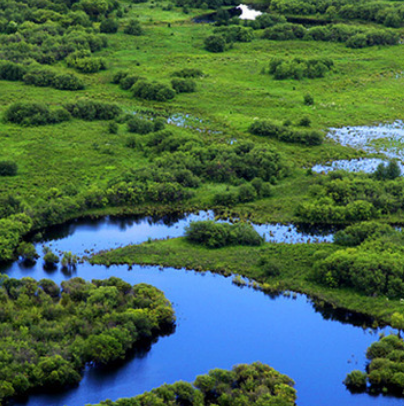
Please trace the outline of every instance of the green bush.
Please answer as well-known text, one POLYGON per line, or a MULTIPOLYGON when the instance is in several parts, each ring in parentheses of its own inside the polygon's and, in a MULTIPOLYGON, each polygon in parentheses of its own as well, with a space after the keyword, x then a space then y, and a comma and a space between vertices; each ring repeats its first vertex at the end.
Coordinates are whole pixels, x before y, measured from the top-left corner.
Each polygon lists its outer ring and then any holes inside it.
POLYGON ((16 163, 12 161, 0 161, 0 176, 16 176, 18 171, 18 167, 16 163))
POLYGON ((127 127, 129 132, 141 134, 147 134, 154 131, 154 123, 151 121, 139 118, 140 117, 133 116, 127 123, 127 127))
POLYGON ((231 245, 237 245, 258 246, 263 243, 263 239, 254 229, 250 224, 244 223, 229 224, 227 223, 216 223, 213 221, 201 221, 197 222, 192 222, 186 229, 185 236, 188 241, 204 245, 210 248, 218 248, 231 245))
POLYGON ((38 103, 18 102, 9 106, 4 115, 4 121, 19 124, 26 126, 52 124, 70 120, 70 116, 69 112, 62 108, 50 110, 46 105, 38 103))
POLYGON ((208 37, 207 37, 204 42, 205 48, 207 51, 215 53, 219 53, 224 52, 226 43, 224 38, 220 35, 213 35, 208 37))
POLYGON ((114 119, 119 116, 122 112, 120 107, 115 104, 103 102, 84 99, 80 99, 75 102, 66 104, 65 108, 68 110, 73 117, 78 118, 89 121, 100 120, 110 120, 114 119))
POLYGON ((108 18, 104 20, 103 20, 100 25, 100 32, 109 34, 112 33, 116 33, 118 30, 119 25, 117 20, 116 20, 112 18, 108 18))
POLYGON ((8 61, 0 61, 0 79, 4 80, 15 81, 21 81, 26 73, 27 69, 25 66, 8 61))
POLYGON ((149 82, 142 80, 135 83, 131 89, 133 96, 140 99, 162 101, 172 100, 175 96, 175 92, 170 88, 166 85, 161 83, 155 82, 149 82))
POLYGON ((191 79, 173 79, 171 82, 173 89, 178 93, 188 93, 195 92, 196 90, 196 82, 191 79))
POLYGON ((138 36, 143 35, 143 30, 138 20, 133 20, 132 18, 127 24, 124 29, 124 33, 128 35, 138 36))

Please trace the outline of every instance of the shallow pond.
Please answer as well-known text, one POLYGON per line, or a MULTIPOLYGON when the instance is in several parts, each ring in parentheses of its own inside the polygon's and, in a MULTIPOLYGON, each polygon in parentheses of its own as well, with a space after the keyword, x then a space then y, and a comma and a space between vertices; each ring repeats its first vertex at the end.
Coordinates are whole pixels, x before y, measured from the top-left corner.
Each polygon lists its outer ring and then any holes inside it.
POLYGON ((329 138, 334 140, 344 146, 349 146, 357 149, 361 149, 369 153, 381 153, 390 158, 404 159, 404 121, 398 120, 391 124, 382 124, 375 126, 364 126, 336 128, 331 128, 327 136, 329 138))
MULTIPOLYGON (((380 163, 386 165, 389 161, 376 158, 361 158, 363 159, 341 160, 334 161, 324 164, 318 164, 312 167, 312 171, 319 173, 327 173, 338 170, 342 170, 352 172, 364 172, 368 174, 374 173, 380 163)), ((401 171, 401 176, 404 172, 404 166, 402 163, 398 163, 400 167, 401 171)))

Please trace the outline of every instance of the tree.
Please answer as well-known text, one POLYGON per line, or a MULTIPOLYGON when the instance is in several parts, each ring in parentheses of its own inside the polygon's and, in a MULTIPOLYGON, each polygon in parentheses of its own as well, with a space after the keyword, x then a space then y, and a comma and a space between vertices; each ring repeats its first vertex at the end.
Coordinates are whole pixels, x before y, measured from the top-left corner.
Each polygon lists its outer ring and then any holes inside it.
POLYGON ((124 33, 128 35, 138 36, 143 35, 143 30, 138 20, 133 20, 133 19, 128 22, 124 29, 124 33))
POLYGON ((391 325, 392 327, 397 329, 398 331, 398 335, 400 338, 401 334, 401 331, 404 331, 404 315, 400 314, 402 313, 395 312, 391 317, 391 325))

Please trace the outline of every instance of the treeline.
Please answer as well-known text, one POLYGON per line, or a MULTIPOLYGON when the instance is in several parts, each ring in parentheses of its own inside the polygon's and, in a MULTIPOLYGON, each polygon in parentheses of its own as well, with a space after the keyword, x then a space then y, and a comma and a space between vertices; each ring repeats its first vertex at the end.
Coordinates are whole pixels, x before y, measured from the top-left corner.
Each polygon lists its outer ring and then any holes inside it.
POLYGON ((230 371, 218 369, 211 370, 208 374, 198 376, 193 384, 180 381, 170 385, 166 384, 133 398, 120 399, 115 402, 107 400, 95 406, 144 406, 168 404, 174 406, 204 406, 253 405, 260 406, 264 405, 295 406, 296 392, 293 387, 294 383, 288 376, 281 374, 267 365, 257 362, 250 365, 244 364, 237 365, 230 371))
POLYGON ((256 232, 251 224, 238 222, 234 224, 224 223, 217 223, 213 221, 201 221, 197 222, 193 222, 185 229, 185 238, 191 242, 203 245, 209 248, 217 248, 234 245, 255 246, 262 245, 264 241, 263 237, 256 232))
POLYGON ((315 180, 315 185, 310 187, 311 201, 300 205, 296 213, 302 221, 313 223, 338 223, 364 221, 386 215, 398 213, 404 208, 402 197, 404 190, 404 184, 403 179, 399 178, 400 171, 392 171, 392 177, 386 177, 382 181, 378 175, 354 174, 341 171, 330 172, 327 176, 318 176, 315 180))
MULTIPOLYGON (((402 397, 404 390, 404 342, 400 336, 392 335, 380 337, 380 340, 372 344, 367 350, 366 357, 370 362, 365 371, 355 370, 348 374, 344 382, 347 387, 353 392, 363 392, 367 390, 371 393, 376 394, 382 393, 402 397)), ((396 314, 400 317, 402 315, 396 314)))
POLYGON ((402 248, 404 239, 404 234, 387 225, 370 222, 363 222, 348 227, 344 230, 336 233, 334 244, 347 247, 325 256, 320 253, 315 260, 313 271, 313 277, 320 284, 334 288, 350 288, 370 296, 378 296, 383 295, 395 299, 402 298, 404 294, 404 252, 402 248))
POLYGON ((132 286, 118 278, 112 277, 106 280, 94 280, 90 283, 76 277, 62 283, 61 288, 49 279, 43 279, 37 282, 31 278, 13 279, 3 275, 0 280, 0 299, 1 303, 0 324, 0 403, 11 397, 28 394, 36 388, 51 389, 63 388, 77 384, 81 379, 81 372, 86 364, 90 362, 105 364, 124 359, 128 351, 140 341, 162 333, 167 326, 172 326, 175 320, 172 307, 161 291, 149 285, 143 284, 132 286))
POLYGON ((328 19, 333 20, 341 19, 350 20, 359 20, 381 24, 390 27, 397 28, 403 26, 404 16, 404 6, 399 2, 381 2, 376 0, 372 1, 361 0, 354 2, 346 0, 311 0, 307 1, 297 0, 272 0, 269 10, 272 12, 287 15, 321 15, 328 19))
POLYGON ((339 23, 332 23, 324 25, 316 25, 311 27, 307 27, 301 24, 287 22, 287 19, 281 14, 271 14, 265 13, 259 16, 254 20, 241 20, 236 17, 231 18, 231 15, 225 10, 219 10, 217 18, 216 25, 230 27, 223 27, 215 30, 215 34, 220 34, 228 42, 249 42, 255 37, 260 37, 264 39, 280 41, 294 40, 311 41, 319 41, 345 43, 347 47, 354 48, 360 48, 377 45, 397 45, 400 40, 400 33, 393 29, 377 28, 355 25, 351 25, 339 23), (255 34, 250 30, 264 30, 259 34, 255 34))

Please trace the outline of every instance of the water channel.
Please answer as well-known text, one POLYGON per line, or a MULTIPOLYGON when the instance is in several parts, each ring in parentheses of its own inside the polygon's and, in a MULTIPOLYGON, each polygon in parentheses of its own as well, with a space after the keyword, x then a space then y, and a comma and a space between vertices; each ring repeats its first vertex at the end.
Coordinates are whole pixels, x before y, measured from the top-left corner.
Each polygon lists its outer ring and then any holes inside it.
MULTIPOLYGON (((54 394, 34 394, 24 403, 15 403, 19 406, 82 406, 104 400, 137 395, 165 383, 172 383, 178 380, 193 381, 197 375, 206 373, 213 368, 229 368, 238 363, 249 363, 259 360, 292 377, 296 382, 299 406, 319 406, 364 405, 391 406, 402 405, 402 400, 382 396, 372 397, 366 394, 352 395, 342 384, 345 374, 354 369, 363 369, 365 364, 365 350, 377 337, 377 332, 347 322, 335 321, 335 313, 327 313, 327 318, 317 311, 305 296, 272 298, 250 288, 240 288, 231 283, 231 279, 209 273, 198 273, 191 271, 135 266, 130 270, 125 266, 92 266, 87 263, 79 264, 75 273, 64 273, 60 270, 46 271, 40 259, 34 267, 27 267, 18 261, 0 270, 14 277, 50 278, 58 283, 73 276, 79 276, 87 280, 117 276, 133 284, 143 282, 152 284, 162 290, 173 303, 177 317, 176 331, 171 335, 161 338, 149 348, 137 352, 121 365, 112 367, 90 367, 85 371, 83 380, 78 387, 54 394)), ((54 250, 70 250, 77 254, 111 248, 130 243, 139 243, 150 238, 176 237, 183 234, 185 226, 192 220, 212 218, 213 212, 203 212, 178 219, 167 217, 160 219, 147 218, 127 219, 109 217, 97 220, 81 220, 50 229, 44 236, 44 241, 37 244, 38 250, 42 244, 51 245, 54 250)), ((308 235, 291 226, 285 226, 290 235, 305 239, 308 235)), ((272 232, 273 238, 280 242, 284 235, 272 232)), ((320 234, 310 238, 325 238, 320 234)), ((293 242, 291 237, 286 242, 293 242)))

